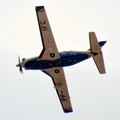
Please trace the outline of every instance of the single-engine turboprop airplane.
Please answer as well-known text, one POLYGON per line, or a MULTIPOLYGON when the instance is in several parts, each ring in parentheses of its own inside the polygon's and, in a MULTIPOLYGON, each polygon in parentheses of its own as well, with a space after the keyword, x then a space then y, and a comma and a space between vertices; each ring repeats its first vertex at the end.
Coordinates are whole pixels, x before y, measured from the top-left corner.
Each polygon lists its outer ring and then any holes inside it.
POLYGON ((36 10, 38 21, 41 37, 43 45, 43 49, 40 55, 37 57, 27 59, 23 58, 21 63, 19 57, 19 64, 15 65, 19 67, 20 67, 20 72, 24 72, 22 71, 22 67, 26 69, 27 70, 41 70, 52 78, 54 84, 54 88, 55 88, 57 93, 63 109, 65 113, 71 112, 73 111, 72 108, 69 95, 65 77, 63 69, 63 67, 73 65, 91 57, 93 57, 93 58, 100 73, 105 73, 105 70, 101 47, 107 42, 105 41, 98 42, 96 36, 94 32, 89 32, 90 44, 90 49, 84 52, 74 51, 68 51, 59 53, 53 36, 48 20, 45 10, 44 6, 38 6, 37 5, 36 10))

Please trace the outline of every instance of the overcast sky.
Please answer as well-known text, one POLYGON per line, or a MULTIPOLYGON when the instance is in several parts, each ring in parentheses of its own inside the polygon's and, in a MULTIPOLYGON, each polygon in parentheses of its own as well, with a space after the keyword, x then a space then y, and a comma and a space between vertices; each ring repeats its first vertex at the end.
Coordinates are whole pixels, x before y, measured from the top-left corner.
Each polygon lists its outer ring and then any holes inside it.
POLYGON ((0 0, 0 62, 1 60, 0 70, 0 120, 120 120, 120 58, 119 54, 120 48, 120 0, 18 0, 0 0), (18 56, 19 54, 21 59, 25 57, 27 58, 39 55, 42 49, 42 45, 40 36, 36 14, 35 10, 35 6, 39 6, 44 4, 47 14, 53 33, 57 46, 59 51, 74 50, 80 51, 84 51, 89 49, 89 39, 88 32, 95 31, 99 41, 104 40, 108 41, 102 49, 106 68, 106 74, 100 75, 98 71, 92 58, 77 64, 73 66, 64 68, 67 83, 73 109, 74 113, 65 114, 63 111, 57 95, 53 85, 52 79, 41 71, 24 71, 23 75, 19 73, 19 69, 15 66, 18 62, 18 56))

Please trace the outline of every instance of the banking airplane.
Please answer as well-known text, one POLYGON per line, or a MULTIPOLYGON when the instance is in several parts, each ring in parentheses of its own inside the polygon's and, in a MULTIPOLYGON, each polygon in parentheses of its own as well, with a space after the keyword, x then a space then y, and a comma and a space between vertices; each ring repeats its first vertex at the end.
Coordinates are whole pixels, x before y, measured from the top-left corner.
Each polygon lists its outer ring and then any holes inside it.
POLYGON ((52 78, 54 84, 54 88, 55 88, 57 93, 63 109, 65 113, 71 112, 73 111, 72 108, 69 95, 65 77, 63 67, 73 65, 75 64, 91 57, 93 57, 93 58, 100 73, 105 73, 104 61, 103 60, 101 48, 106 42, 107 41, 104 41, 98 42, 96 36, 94 32, 89 32, 90 42, 90 49, 84 52, 74 51, 68 51, 59 53, 53 36, 48 20, 45 10, 44 6, 37 6, 36 9, 37 16, 38 20, 41 37, 43 45, 43 49, 40 55, 37 57, 27 59, 23 58, 21 63, 19 57, 19 64, 15 65, 19 67, 20 67, 20 72, 24 72, 22 71, 22 67, 26 69, 27 70, 41 70, 52 78))

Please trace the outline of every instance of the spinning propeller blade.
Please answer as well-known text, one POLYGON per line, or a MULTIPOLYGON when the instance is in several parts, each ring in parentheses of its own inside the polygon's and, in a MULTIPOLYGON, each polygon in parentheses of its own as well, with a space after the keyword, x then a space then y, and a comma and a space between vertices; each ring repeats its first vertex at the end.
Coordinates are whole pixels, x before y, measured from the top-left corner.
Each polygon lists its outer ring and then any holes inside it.
POLYGON ((18 55, 18 57, 19 64, 15 65, 20 67, 19 68, 20 73, 23 73, 22 66, 21 67, 20 57, 18 55))

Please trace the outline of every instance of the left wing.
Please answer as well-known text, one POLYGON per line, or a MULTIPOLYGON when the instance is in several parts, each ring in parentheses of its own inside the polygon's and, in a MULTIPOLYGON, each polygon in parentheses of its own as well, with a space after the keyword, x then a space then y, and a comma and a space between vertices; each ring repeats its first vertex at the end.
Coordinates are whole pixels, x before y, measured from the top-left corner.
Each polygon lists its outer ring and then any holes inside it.
POLYGON ((58 50, 53 36, 50 26, 45 10, 44 6, 37 6, 36 9, 37 16, 39 25, 40 32, 42 40, 43 45, 43 49, 38 59, 40 58, 41 59, 47 59, 52 60, 60 58, 58 50))
POLYGON ((55 88, 57 93, 62 106, 65 113, 74 111, 72 109, 72 108, 70 100, 70 97, 68 91, 66 82, 64 72, 62 67, 57 67, 59 68, 55 67, 57 68, 46 69, 48 70, 43 70, 43 72, 44 72, 50 76, 51 76, 52 79, 54 84, 54 88, 55 88))

